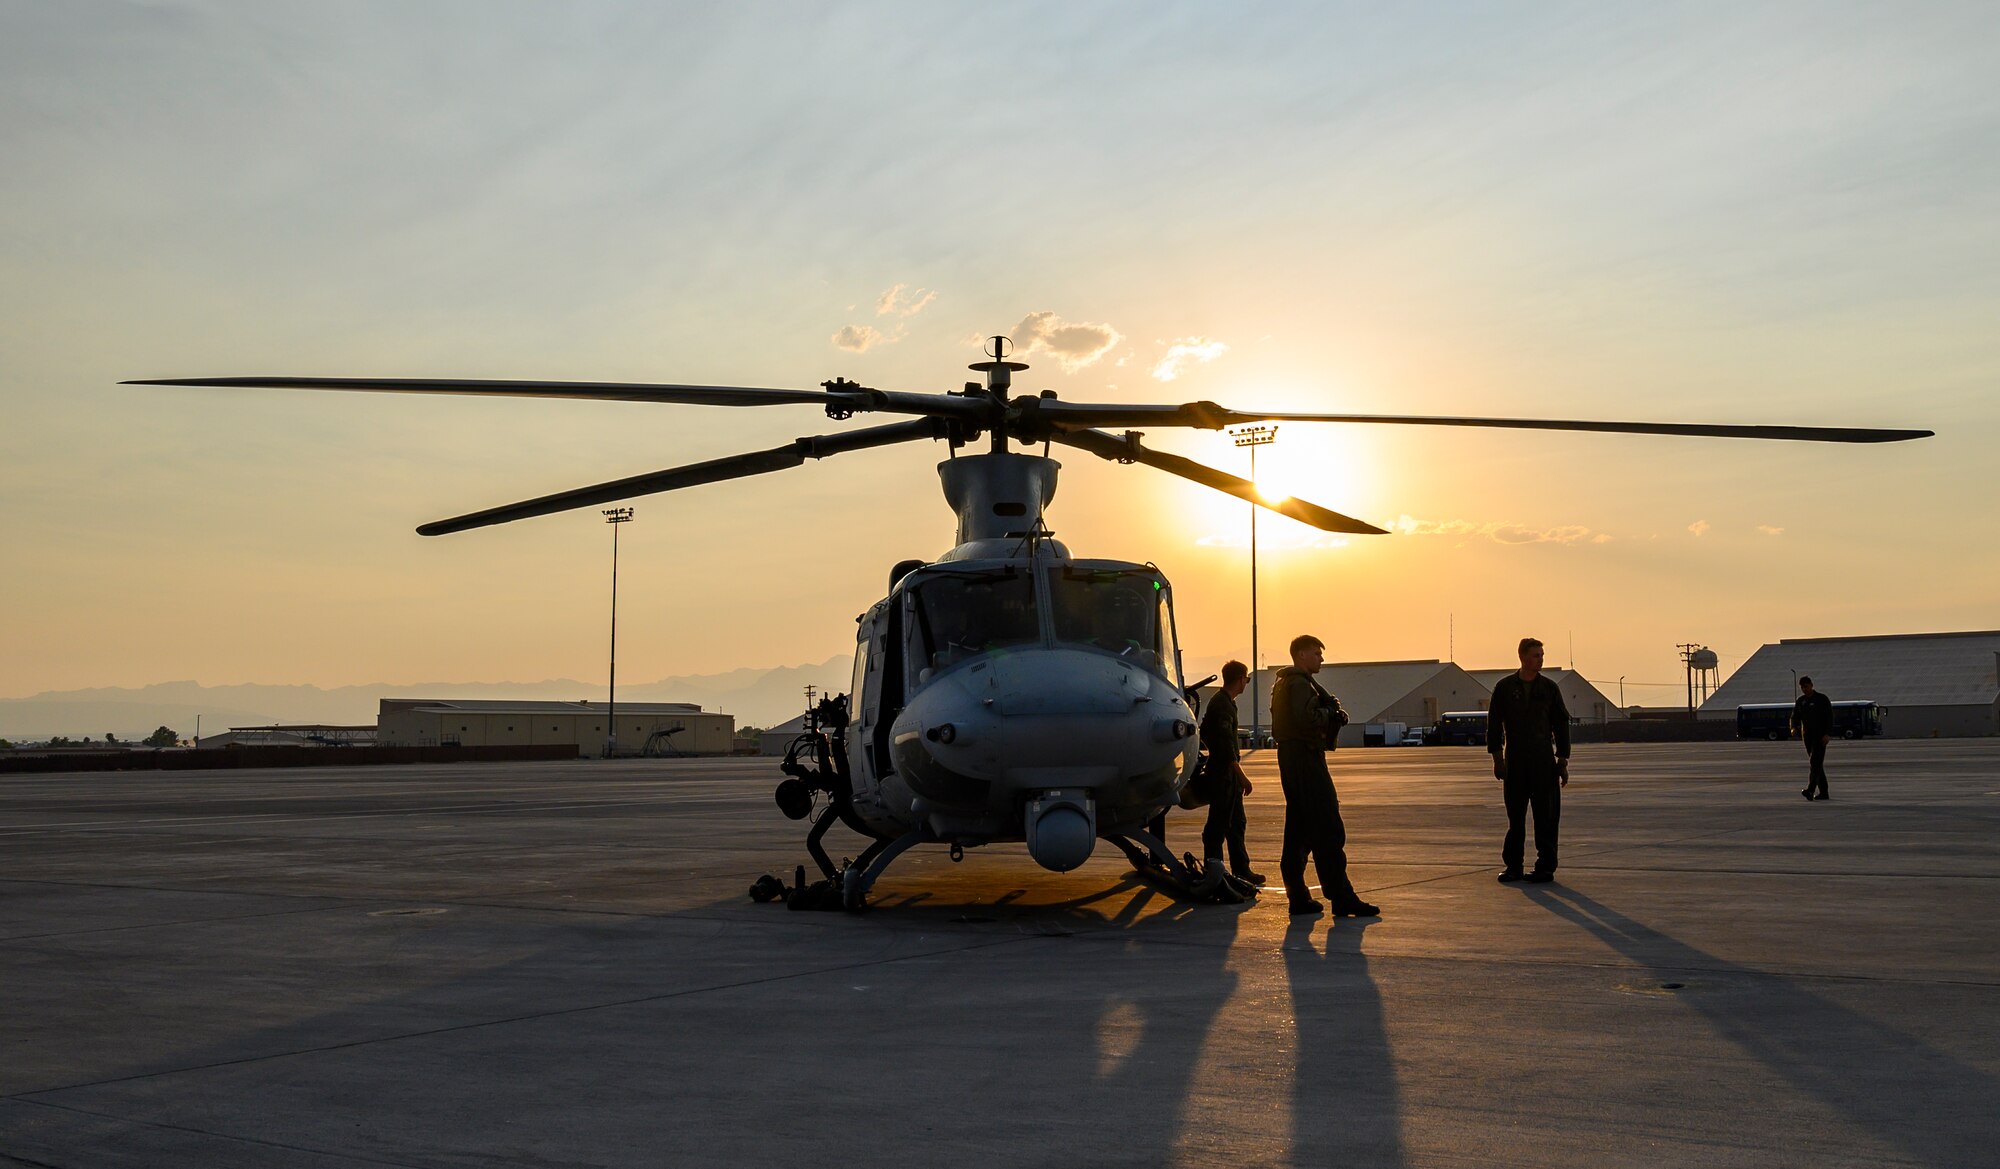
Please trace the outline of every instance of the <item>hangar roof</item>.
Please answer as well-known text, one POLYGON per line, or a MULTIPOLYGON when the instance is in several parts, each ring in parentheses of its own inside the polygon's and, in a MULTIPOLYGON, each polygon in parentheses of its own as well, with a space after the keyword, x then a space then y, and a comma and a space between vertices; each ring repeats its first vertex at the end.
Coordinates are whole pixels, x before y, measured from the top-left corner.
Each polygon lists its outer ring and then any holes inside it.
POLYGON ((1702 706, 1703 713, 1730 711, 1743 704, 1790 701, 1798 697, 1793 673, 1813 676, 1817 689, 1834 700, 1869 699, 1886 706, 1992 705, 2000 696, 2000 630, 1833 638, 1787 639, 1760 647, 1702 706))
MULTIPOLYGON (((1354 724, 1379 721, 1379 716, 1419 689, 1429 689, 1439 682, 1470 692, 1467 697, 1488 698, 1486 688, 1455 664, 1434 659, 1367 662, 1325 663, 1315 679, 1338 699, 1354 724)), ((1269 667, 1259 672, 1259 691, 1266 713, 1276 670, 1269 667)), ((1469 704, 1461 699, 1459 705, 1443 704, 1453 710, 1469 704)))
MULTIPOLYGON (((1558 685, 1573 718, 1587 718, 1591 716, 1590 703, 1603 702, 1608 709, 1617 709, 1617 704, 1601 688, 1577 671, 1559 667, 1546 667, 1540 672, 1558 685)), ((1468 673, 1490 691, 1503 677, 1519 672, 1517 668, 1468 670, 1468 673)))

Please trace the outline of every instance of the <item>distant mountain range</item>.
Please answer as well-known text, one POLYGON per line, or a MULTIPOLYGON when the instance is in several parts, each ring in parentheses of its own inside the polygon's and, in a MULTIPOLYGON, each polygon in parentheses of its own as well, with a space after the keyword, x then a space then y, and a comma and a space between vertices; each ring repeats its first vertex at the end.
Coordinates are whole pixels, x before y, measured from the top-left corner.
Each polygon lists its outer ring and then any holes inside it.
MULTIPOLYGON (((602 700, 606 694, 594 684, 558 678, 543 682, 372 684, 324 689, 316 686, 252 684, 205 686, 193 681, 164 682, 138 688, 101 688, 45 692, 24 698, 0 699, 0 738, 18 742, 55 736, 141 739, 163 724, 191 739, 199 714, 203 736, 238 726, 310 723, 341 725, 373 725, 381 698, 431 698, 553 700, 602 700)), ((761 669, 743 668, 718 674, 681 676, 619 686, 621 702, 689 702, 735 715, 738 725, 772 726, 790 719, 804 710, 804 686, 815 685, 823 694, 846 691, 852 659, 839 655, 822 663, 761 669)))

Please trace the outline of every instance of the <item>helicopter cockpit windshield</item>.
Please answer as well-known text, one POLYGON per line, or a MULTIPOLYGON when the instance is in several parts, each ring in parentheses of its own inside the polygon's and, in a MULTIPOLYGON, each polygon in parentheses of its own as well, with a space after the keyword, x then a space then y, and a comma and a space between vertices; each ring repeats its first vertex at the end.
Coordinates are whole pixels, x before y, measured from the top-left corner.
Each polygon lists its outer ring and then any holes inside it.
POLYGON ((909 585, 911 668, 915 673, 946 669, 964 660, 995 651, 1042 646, 1095 651, 1125 660, 1172 681, 1177 668, 1169 592, 1156 570, 1139 566, 1091 567, 1067 564, 1045 568, 1039 575, 1047 591, 1038 597, 1036 573, 1013 566, 995 569, 924 571, 909 585))
POLYGON ((1164 584, 1152 570, 1084 568, 1066 565, 1047 570, 1055 642, 1060 646, 1090 648, 1130 660, 1155 673, 1163 673, 1172 657, 1171 622, 1164 584))
POLYGON ((1011 567, 996 571, 931 573, 914 590, 915 629, 926 666, 940 669, 967 657, 997 649, 1039 644, 1041 639, 1031 575, 1011 567))

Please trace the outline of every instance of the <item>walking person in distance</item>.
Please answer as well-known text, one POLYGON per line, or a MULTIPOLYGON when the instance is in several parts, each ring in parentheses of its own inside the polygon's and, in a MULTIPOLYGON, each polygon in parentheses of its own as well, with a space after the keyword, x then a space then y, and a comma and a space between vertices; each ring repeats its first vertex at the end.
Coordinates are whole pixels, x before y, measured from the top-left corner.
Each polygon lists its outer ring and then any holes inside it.
POLYGON ((1800 676, 1797 682, 1802 693, 1795 703, 1792 719, 1792 729, 1805 744, 1809 762, 1809 780, 1801 794, 1808 801, 1829 799, 1824 759, 1833 728, 1833 713, 1831 701, 1825 694, 1818 692, 1810 676, 1800 676))

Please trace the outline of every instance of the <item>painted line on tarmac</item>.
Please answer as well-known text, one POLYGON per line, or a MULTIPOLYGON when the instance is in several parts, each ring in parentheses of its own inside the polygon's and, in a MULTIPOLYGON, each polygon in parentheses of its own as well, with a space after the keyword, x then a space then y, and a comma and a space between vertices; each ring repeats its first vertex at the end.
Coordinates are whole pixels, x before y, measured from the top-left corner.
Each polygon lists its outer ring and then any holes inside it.
MULTIPOLYGON (((390 1169, 423 1169, 418 1162, 386 1160, 357 1153, 227 1133, 166 1121, 84 1108, 17 1095, 3 1098, 6 1102, 29 1107, 36 1107, 151 1129, 182 1133, 266 1149, 278 1149, 362 1164, 384 1166, 390 1169)), ((40 1169, 64 1169, 52 1163, 28 1160, 13 1153, 0 1153, 1 1157, 40 1169)))
MULTIPOLYGON (((204 800, 172 801, 178 806, 193 808, 214 805, 253 803, 282 803, 320 801, 358 802, 367 798, 340 791, 326 791, 304 795, 264 796, 241 795, 204 800)), ((510 798, 552 798, 564 793, 574 793, 574 787, 566 785, 521 791, 499 791, 490 786, 439 791, 421 791, 408 794, 428 798, 458 795, 485 795, 493 798, 488 802, 503 803, 510 798)), ((744 800, 746 793, 738 791, 711 793, 663 792, 659 793, 660 800, 681 804, 734 802, 744 800)), ((47 814, 75 814, 93 811, 111 812, 114 808, 101 802, 75 802, 44 809, 47 814)), ((35 827, 24 823, 0 824, 0 830, 35 827)), ((602 794, 625 796, 625 792, 602 794)), ((399 810, 384 807, 384 813, 399 810)), ((40 825, 40 827, 58 827, 62 825, 40 825)), ((240 815, 265 814, 245 812, 240 815)))
POLYGON ((105 926, 34 934, 0 935, 0 945, 48 939, 189 925, 235 922, 280 916, 330 912, 361 907, 372 902, 346 902, 341 904, 277 909, 266 912, 183 919, 112 926, 105 926))
POLYGON ((295 1057, 356 1049, 381 1044, 543 1020, 748 988, 954 955, 1036 940, 1045 940, 1047 935, 1015 935, 978 941, 964 945, 758 977, 661 993, 469 1022, 176 1067, 38 1089, 0 1096, 0 1100, 66 1106, 36 1099, 41 1096, 295 1057))
POLYGON ((112 832, 149 825, 259 824, 402 816, 451 815, 486 815, 513 812, 545 812, 595 808, 656 805, 673 801, 664 799, 573 802, 566 804, 524 804, 496 803, 327 813, 316 815, 292 815, 280 813, 247 813, 235 816, 164 817, 107 823, 83 821, 36 826, 0 825, 0 837, 22 836, 64 831, 85 832, 112 832))
MULTIPOLYGON (((232 819, 232 815, 201 817, 197 815, 174 815, 136 821, 114 821, 111 826, 101 821, 66 821, 52 825, 31 825, 27 822, 0 826, 0 835, 13 835, 22 831, 51 831, 73 827, 129 827, 133 825, 163 825, 167 823, 209 823, 215 819, 232 819)), ((510 801, 489 787, 470 787, 456 791, 412 793, 424 797, 443 795, 485 795, 493 798, 478 805, 421 805, 412 809, 373 809, 351 813, 329 813, 335 815, 411 815, 434 812, 439 807, 514 807, 523 801, 510 801)), ((671 803, 680 807, 742 802, 744 792, 697 794, 663 791, 651 801, 583 801, 575 807, 590 807, 620 803, 671 803)), ((190 807, 231 803, 286 803, 310 801, 337 801, 354 804, 354 799, 343 793, 316 793, 283 797, 238 797, 208 801, 190 801, 190 807)), ((50 810, 50 815, 75 815, 88 807, 103 807, 99 805, 74 805, 50 810)), ((234 813, 234 817, 277 817, 285 813, 234 813)))

